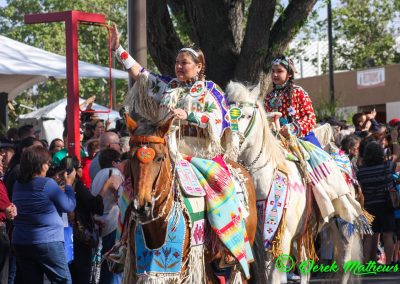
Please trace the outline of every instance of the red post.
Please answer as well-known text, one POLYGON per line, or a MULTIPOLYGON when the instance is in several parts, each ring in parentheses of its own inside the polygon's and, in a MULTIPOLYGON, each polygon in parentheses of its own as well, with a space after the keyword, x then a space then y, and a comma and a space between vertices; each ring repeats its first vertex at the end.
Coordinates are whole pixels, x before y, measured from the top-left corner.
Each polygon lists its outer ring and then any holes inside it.
POLYGON ((66 46, 66 61, 67 93, 67 122, 68 142, 67 147, 69 155, 76 155, 80 160, 80 138, 79 111, 79 81, 78 58, 78 26, 79 22, 83 22, 105 24, 105 15, 99 14, 88 13, 77 11, 65 11, 61 12, 42 14, 35 14, 25 15, 24 18, 25 24, 57 22, 65 22, 66 46))

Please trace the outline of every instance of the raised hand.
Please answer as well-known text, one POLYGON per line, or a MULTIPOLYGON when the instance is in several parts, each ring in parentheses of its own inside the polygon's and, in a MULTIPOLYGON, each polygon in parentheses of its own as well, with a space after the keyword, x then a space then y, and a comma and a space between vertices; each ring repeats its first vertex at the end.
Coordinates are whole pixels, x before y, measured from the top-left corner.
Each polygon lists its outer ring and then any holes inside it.
POLYGON ((111 46, 112 50, 116 50, 119 47, 120 43, 120 33, 118 31, 117 27, 115 23, 113 23, 111 31, 111 46))

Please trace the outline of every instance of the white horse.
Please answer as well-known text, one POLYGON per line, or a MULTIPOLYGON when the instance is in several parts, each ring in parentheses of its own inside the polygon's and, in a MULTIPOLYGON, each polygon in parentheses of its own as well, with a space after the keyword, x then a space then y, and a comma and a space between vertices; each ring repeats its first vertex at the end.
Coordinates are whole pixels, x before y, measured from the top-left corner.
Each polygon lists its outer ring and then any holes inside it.
MULTIPOLYGON (((306 250, 304 245, 298 246, 295 242, 304 231, 304 225, 317 224, 315 219, 311 222, 307 218, 307 203, 309 206, 311 201, 307 193, 306 187, 295 163, 290 161, 286 160, 283 149, 271 130, 268 123, 267 116, 261 103, 257 101, 259 94, 259 88, 255 88, 249 91, 246 87, 239 83, 231 82, 227 87, 226 92, 229 103, 235 105, 242 111, 238 123, 238 132, 241 141, 237 144, 239 156, 237 160, 247 167, 251 174, 256 187, 257 200, 266 200, 270 189, 275 170, 279 168, 288 173, 289 184, 286 211, 286 225, 281 236, 281 242, 282 254, 293 255, 297 250, 298 261, 306 258, 306 250)), ((282 269, 275 268, 275 262, 270 253, 264 253, 263 238, 263 221, 259 218, 254 249, 257 267, 255 273, 256 283, 281 283, 282 275, 282 269)), ((331 222, 327 228, 335 249, 334 258, 339 266, 347 260, 361 260, 360 234, 355 233, 345 238, 338 229, 335 222, 331 222)), ((339 276, 342 283, 346 283, 349 277, 348 273, 339 276)), ((308 282, 310 274, 301 275, 301 283, 308 282)))

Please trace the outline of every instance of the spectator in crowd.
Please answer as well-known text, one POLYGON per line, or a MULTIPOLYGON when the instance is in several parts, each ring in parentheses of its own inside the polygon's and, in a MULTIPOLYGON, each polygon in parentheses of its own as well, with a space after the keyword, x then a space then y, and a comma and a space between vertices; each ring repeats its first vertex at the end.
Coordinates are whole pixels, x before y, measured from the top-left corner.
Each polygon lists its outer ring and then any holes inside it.
POLYGON ((90 188, 91 184, 91 178, 89 173, 90 165, 92 161, 95 156, 100 150, 100 148, 99 139, 92 139, 87 142, 86 146, 87 152, 87 157, 82 158, 82 175, 81 179, 84 185, 88 188, 90 188))
POLYGON ((129 152, 130 148, 129 141, 130 143, 130 136, 124 136, 120 138, 120 141, 121 153, 124 153, 129 152))
POLYGON ((63 140, 59 138, 56 138, 51 141, 49 148, 50 151, 52 156, 56 153, 64 148, 64 142, 63 140))
POLYGON ((9 162, 10 162, 15 153, 15 147, 14 143, 8 140, 3 140, 1 141, 0 142, 0 155, 4 156, 3 157, 3 173, 1 176, 0 174, 1 178, 6 171, 7 171, 9 162))
POLYGON ((64 173, 65 189, 60 188, 54 180, 46 177, 51 161, 51 155, 48 150, 40 146, 33 146, 24 151, 21 157, 20 174, 14 188, 13 201, 19 210, 19 214, 14 220, 14 228, 12 240, 16 255, 18 266, 22 273, 22 283, 32 283, 43 284, 44 273, 52 283, 72 283, 64 249, 64 225, 60 214, 64 212, 72 212, 75 208, 75 195, 72 186, 76 173, 75 169, 68 175, 64 173))
MULTIPOLYGON (((42 148, 42 143, 38 139, 31 137, 27 137, 21 141, 17 144, 15 153, 12 157, 8 164, 7 170, 4 176, 4 182, 6 186, 8 195, 11 201, 13 194, 13 187, 16 181, 16 180, 20 173, 20 159, 23 152, 27 149, 32 146, 41 146, 42 148)), ((16 280, 17 272, 16 261, 15 256, 11 255, 9 265, 9 283, 14 283, 14 280, 16 280)), ((12 222, 10 226, 12 229, 12 222)))
POLYGON ((99 119, 97 120, 95 120, 91 123, 94 125, 94 129, 93 138, 100 138, 101 135, 105 133, 105 125, 103 120, 99 119))
POLYGON ((345 136, 341 143, 341 148, 348 156, 352 164, 354 169, 357 169, 357 160, 359 156, 359 151, 360 143, 361 139, 356 135, 353 134, 345 136))
MULTIPOLYGON (((10 255, 10 243, 6 228, 6 219, 13 219, 17 214, 17 209, 15 205, 11 203, 8 195, 7 190, 1 178, 0 181, 0 283, 7 283, 8 281, 9 253, 10 255)), ((3 159, 5 158, 5 154, 0 154, 0 176, 4 175, 3 174, 3 159)))
MULTIPOLYGON (((72 222, 76 222, 76 218, 79 218, 80 225, 84 226, 85 229, 89 230, 93 233, 95 233, 94 214, 103 215, 104 208, 103 201, 103 197, 109 185, 107 180, 104 187, 97 196, 93 196, 88 189, 82 182, 82 168, 80 162, 76 157, 72 157, 73 165, 76 172, 76 178, 73 186, 76 198, 76 207, 72 218, 72 222)), ((72 282, 77 284, 82 283, 89 283, 90 281, 92 259, 93 257, 93 247, 79 239, 74 230, 74 259, 70 266, 71 270, 72 282)), ((62 175, 67 169, 66 157, 61 162, 59 168, 57 169, 58 175, 64 176, 62 175)), ((75 231, 77 226, 73 225, 75 231)))
POLYGON ((94 134, 94 126, 89 122, 85 122, 87 123, 84 123, 83 143, 86 144, 87 144, 87 142, 93 138, 94 134))
MULTIPOLYGON (((113 149, 119 152, 120 154, 121 150, 120 143, 120 139, 118 135, 116 133, 109 131, 111 132, 106 132, 102 135, 100 137, 99 141, 100 147, 100 151, 108 148, 113 149)), ((99 156, 97 153, 93 159, 90 165, 89 170, 90 177, 93 182, 94 178, 101 168, 100 167, 99 160, 99 156)))
POLYGON ((364 196, 364 206, 368 213, 372 214, 375 218, 372 224, 373 236, 367 235, 364 236, 364 250, 365 262, 368 262, 369 260, 376 261, 376 255, 379 238, 379 234, 382 234, 386 259, 389 263, 392 260, 394 247, 393 234, 395 231, 395 221, 393 209, 388 208, 385 190, 393 184, 393 174, 400 169, 400 167, 394 161, 385 161, 383 148, 375 141, 370 141, 365 147, 363 154, 362 164, 357 171, 357 178, 361 186, 364 196))
MULTIPOLYGON (((68 149, 65 147, 59 151, 54 154, 52 158, 52 162, 55 166, 59 166, 62 159, 65 158, 68 152, 68 149)), ((66 145, 64 144, 68 143, 68 135, 67 128, 64 128, 63 134, 64 146, 66 145)), ((81 143, 81 148, 80 152, 81 158, 85 157, 86 155, 86 153, 83 148, 81 143)), ((80 129, 80 141, 82 144, 83 136, 83 131, 84 130, 80 129)))
POLYGON ((20 140, 18 134, 18 129, 14 127, 10 127, 12 128, 9 128, 6 135, 8 140, 13 141, 11 142, 16 142, 20 140))
POLYGON ((375 132, 379 131, 379 125, 377 121, 375 120, 376 114, 376 113, 375 109, 368 113, 357 113, 353 116, 352 120, 355 127, 355 131, 354 133, 362 138, 368 135, 369 132, 375 132))
POLYGON ((384 150, 385 161, 386 160, 392 160, 392 151, 390 145, 391 147, 391 135, 389 134, 387 135, 385 134, 384 133, 379 141, 379 142, 381 146, 384 150))
POLYGON ((388 123, 388 125, 390 128, 399 127, 400 125, 400 119, 396 118, 391 119, 388 123))
POLYGON ((49 149, 49 144, 47 140, 45 139, 40 139, 40 143, 41 142, 43 147, 47 149, 49 149))
POLYGON ((26 124, 28 125, 24 125, 18 128, 18 134, 19 140, 22 140, 28 137, 30 137, 37 138, 35 134, 35 130, 33 126, 34 125, 26 124))
POLYGON ((18 145, 15 153, 9 162, 7 172, 6 172, 4 177, 4 181, 6 185, 9 196, 12 198, 13 187, 17 177, 20 173, 20 159, 23 152, 27 149, 32 146, 41 146, 42 148, 42 143, 36 138, 32 137, 28 137, 24 139, 18 144, 18 145))
MULTIPOLYGON (((104 188, 104 184, 112 177, 118 181, 113 184, 114 187, 110 188, 105 192, 103 200, 104 206, 104 212, 103 216, 96 216, 96 219, 103 223, 101 234, 103 247, 102 250, 102 255, 103 255, 112 248, 115 243, 118 223, 119 209, 117 201, 122 192, 122 187, 121 185, 124 180, 123 175, 123 164, 120 159, 120 152, 113 149, 104 149, 99 154, 99 161, 101 168, 93 180, 91 188, 91 193, 96 196, 104 188)), ((106 262, 103 262, 101 269, 100 283, 103 284, 119 283, 121 275, 117 275, 110 272, 106 262)))

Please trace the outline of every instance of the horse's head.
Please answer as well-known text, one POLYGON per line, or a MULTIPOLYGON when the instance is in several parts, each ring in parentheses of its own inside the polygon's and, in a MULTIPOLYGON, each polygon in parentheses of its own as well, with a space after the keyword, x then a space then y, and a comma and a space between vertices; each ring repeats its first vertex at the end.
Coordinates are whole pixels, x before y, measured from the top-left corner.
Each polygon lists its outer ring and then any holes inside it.
POLYGON ((265 112, 262 105, 258 100, 260 93, 259 84, 255 87, 249 87, 237 82, 230 82, 226 89, 226 93, 230 107, 231 121, 231 127, 233 132, 237 122, 237 131, 241 139, 233 138, 233 146, 239 148, 239 158, 246 166, 249 170, 256 163, 264 152, 264 164, 268 161, 272 167, 280 165, 281 169, 285 168, 285 158, 283 152, 275 138, 273 133, 270 128, 268 121, 268 116, 265 112), (235 122, 235 116, 237 117, 235 122))
POLYGON ((259 105, 257 102, 260 90, 258 86, 252 88, 248 88, 240 83, 231 81, 228 85, 226 89, 226 94, 228 99, 228 103, 230 107, 231 123, 232 131, 237 131, 242 138, 247 138, 254 129, 256 116, 258 111, 259 105))
POLYGON ((127 125, 131 135, 130 142, 130 174, 132 179, 133 195, 133 212, 136 220, 142 223, 148 223, 163 216, 167 211, 167 207, 171 206, 172 199, 171 188, 172 183, 171 164, 169 153, 165 137, 172 123, 173 118, 164 123, 160 126, 156 126, 146 123, 138 125, 134 120, 127 116, 127 125))

